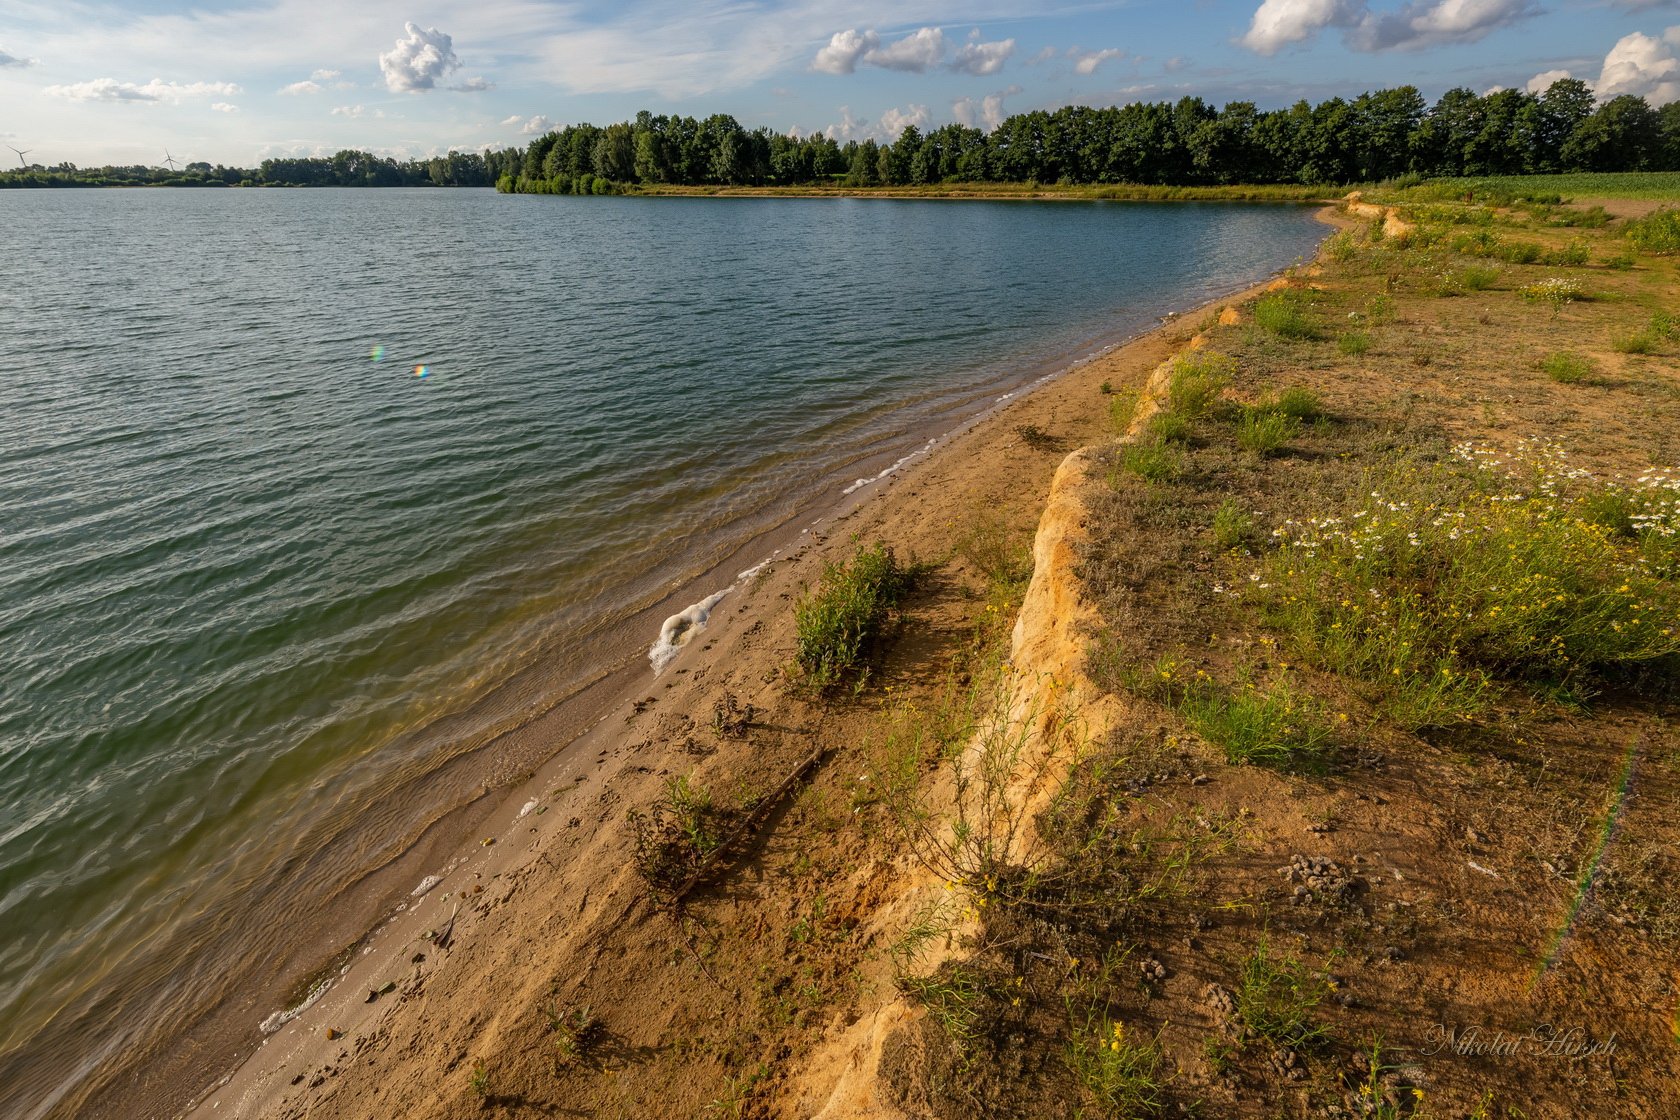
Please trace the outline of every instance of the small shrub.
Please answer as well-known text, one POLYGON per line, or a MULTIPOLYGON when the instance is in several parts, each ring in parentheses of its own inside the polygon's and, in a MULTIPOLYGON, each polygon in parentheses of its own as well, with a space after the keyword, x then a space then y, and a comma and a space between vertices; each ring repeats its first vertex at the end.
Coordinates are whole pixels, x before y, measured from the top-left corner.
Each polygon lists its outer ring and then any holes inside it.
POLYGON ((1621 271, 1631 270, 1636 263, 1633 254, 1621 253, 1606 257, 1603 262, 1604 266, 1611 269, 1621 271))
POLYGON ((1342 354, 1350 356, 1361 356, 1368 352, 1371 346, 1371 339, 1368 333, 1357 331, 1353 331, 1343 334, 1338 340, 1338 349, 1342 354))
POLYGON ((1099 387, 1100 393, 1104 395, 1112 395, 1115 391, 1111 381, 1105 379, 1099 387))
POLYGON ((1460 270, 1459 275, 1465 289, 1472 291, 1481 291, 1489 289, 1496 283, 1501 274, 1499 268, 1478 266, 1467 266, 1460 270))
POLYGON ((1313 1020, 1317 1009, 1332 989, 1327 975, 1309 968, 1293 956, 1280 957, 1273 954, 1268 937, 1263 934, 1254 951, 1245 961, 1235 996, 1237 1018, 1246 1035, 1269 1046, 1309 1050, 1323 1043, 1328 1037, 1326 1028, 1313 1020))
POLYGON ((1680 252, 1680 209, 1664 208, 1641 219, 1630 221, 1624 228, 1624 234, 1638 251, 1659 255, 1680 252))
POLYGON ((1212 523, 1212 529, 1215 541, 1220 549, 1230 551, 1246 545, 1253 533, 1253 518, 1234 498, 1227 497, 1215 512, 1212 523))
POLYGON ((1111 429, 1118 434, 1124 434, 1128 431, 1136 413, 1140 394, 1136 389, 1121 389, 1111 395, 1108 406, 1111 429))
POLYGON ((667 779, 664 796, 645 814, 633 809, 626 814, 634 835, 633 865, 650 888, 659 895, 670 895, 692 880, 723 841, 723 816, 715 806, 710 793, 684 774, 667 779))
POLYGON ((1062 446, 1062 440, 1034 424, 1016 425, 1016 434, 1027 446, 1036 451, 1053 452, 1060 450, 1062 446))
POLYGON ((1189 441, 1193 424, 1183 415, 1175 411, 1168 410, 1159 412, 1152 416, 1148 424, 1149 432, 1159 440, 1177 443, 1185 443, 1189 441))
POLYGON ((825 565, 817 590, 800 598, 795 606, 796 665, 805 683, 820 692, 853 677, 860 687, 867 676, 867 659, 894 609, 914 583, 916 572, 899 564, 892 550, 881 542, 869 548, 859 548, 850 563, 825 565))
POLYGON ((941 1029, 959 1053, 966 1052, 976 1036, 982 993, 978 976, 969 968, 960 964, 943 968, 929 977, 904 977, 899 980, 900 991, 925 1007, 929 1016, 941 1029))
POLYGON ((1176 356, 1168 387, 1168 410, 1188 420, 1195 420, 1213 411, 1236 369, 1236 362, 1227 356, 1210 351, 1190 351, 1176 356))
POLYGON ((1033 561, 1028 543, 1012 530, 1003 515, 989 508, 975 511, 957 538, 954 546, 956 554, 992 584, 1013 587, 1026 581, 1032 574, 1033 561))
POLYGON ((1569 278, 1558 278, 1554 277, 1527 285, 1520 289, 1520 293, 1526 301, 1549 304, 1555 317, 1565 304, 1584 300, 1588 297, 1584 287, 1579 281, 1569 278))
POLYGON ((1357 243, 1351 232, 1343 230, 1337 233, 1330 239, 1326 247, 1327 255, 1333 260, 1339 263, 1344 263, 1354 258, 1357 253, 1357 243))
POLYGON ((1279 412, 1261 408, 1246 410, 1238 424, 1237 442, 1244 450, 1261 457, 1273 455, 1298 433, 1300 423, 1295 417, 1279 412))
POLYGON ((1126 445, 1120 453, 1120 467, 1145 481, 1156 483, 1167 482, 1177 479, 1183 472, 1185 461, 1184 451, 1180 445, 1152 437, 1147 437, 1126 445))
POLYGON ((1562 249, 1549 251, 1542 254, 1541 263, 1551 266, 1578 267, 1586 265, 1589 258, 1588 248, 1584 242, 1574 241, 1562 249))
POLYGON ((1066 1054, 1067 1066, 1078 1078, 1104 1115, 1138 1120, 1158 1114, 1163 1106, 1164 1077, 1162 1052, 1157 1040, 1149 1038, 1134 1044, 1118 1020, 1102 1019, 1074 1032, 1066 1054))
POLYGON ((1396 306, 1394 299, 1390 295, 1379 294, 1371 297, 1366 301, 1365 314, 1367 319, 1370 323, 1379 325, 1390 322, 1395 318, 1396 306))
POLYGON ((1560 383, 1571 384, 1586 381, 1594 375, 1594 367, 1589 360, 1579 355, 1565 352, 1558 352, 1547 356, 1541 363, 1542 370, 1553 380, 1560 383))
POLYGON ((1302 299, 1293 291, 1284 290, 1261 297, 1254 306, 1254 321, 1263 328, 1285 338, 1304 341, 1319 338, 1319 332, 1305 312, 1302 299))
POLYGON ((1650 333, 1660 338, 1670 340, 1680 340, 1680 314, 1665 312, 1658 312, 1653 315, 1649 328, 1650 333))
POLYGON ((1524 265, 1534 263, 1541 258, 1543 251, 1540 245, 1527 242, 1514 242, 1500 247, 1494 255, 1501 259, 1514 264, 1524 265))
POLYGON ((1303 386, 1291 386, 1286 388, 1274 398, 1263 405, 1266 410, 1307 422, 1316 419, 1323 414, 1322 402, 1315 392, 1303 386))
POLYGON ((563 1009, 556 1005, 549 1007, 546 1012, 550 1031, 553 1036, 559 1063, 568 1064, 583 1059, 603 1032, 600 1021, 589 1005, 563 1009))
POLYGON ((1655 352, 1657 348, 1657 340, 1649 330, 1635 332, 1615 337, 1612 342, 1613 347, 1617 352, 1633 355, 1647 355, 1655 352))

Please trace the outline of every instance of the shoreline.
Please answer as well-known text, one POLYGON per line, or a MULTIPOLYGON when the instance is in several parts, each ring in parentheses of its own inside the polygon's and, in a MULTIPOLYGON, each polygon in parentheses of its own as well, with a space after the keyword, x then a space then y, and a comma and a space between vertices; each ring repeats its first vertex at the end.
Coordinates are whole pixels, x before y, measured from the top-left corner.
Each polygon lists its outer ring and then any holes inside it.
MULTIPOLYGON (((447 924, 451 937, 466 935, 462 903, 490 897, 488 884, 529 873, 530 861, 559 846, 562 818, 575 828, 596 801, 611 801, 618 809, 600 816, 597 825, 622 815, 623 794, 611 787, 618 772, 602 764, 611 756, 630 770, 649 770, 633 761, 648 742, 634 743, 610 718, 627 708, 626 725, 680 684, 697 681, 714 668, 702 655, 747 627, 761 625, 776 598, 787 598, 801 573, 809 580, 827 543, 854 519, 879 519, 896 504, 884 498, 917 493, 932 476, 976 452, 973 443, 1013 435, 1005 426, 1011 414, 1060 386, 1066 394, 1106 362, 1120 362, 1159 349, 1192 318, 1265 288, 1265 280, 1225 292, 1182 312, 1166 312, 1148 329, 1115 339, 1010 391, 859 485, 854 484, 747 540, 706 571, 674 588, 661 601, 621 619, 614 630, 642 635, 636 649, 589 676, 588 682, 512 730, 537 735, 571 727, 529 778, 495 785, 434 823, 414 846, 368 875, 362 885, 403 899, 394 910, 386 909, 333 960, 351 959, 332 984, 271 1036, 241 1043, 231 1062, 201 1055, 200 1076, 185 1079, 200 1087, 184 1114, 259 1115, 252 1109, 287 1087, 274 1074, 330 1050, 338 1032, 354 1033, 354 1019, 378 1013, 380 983, 361 984, 363 979, 403 965, 406 949, 447 924), (731 592, 716 603, 709 624, 677 651, 661 674, 647 678, 646 651, 658 628, 658 619, 726 588, 731 592), (538 838, 516 853, 519 830, 528 826, 538 838)), ((454 759, 450 766, 485 763, 496 740, 454 759)), ((269 1007, 252 1020, 293 1010, 269 1007)))

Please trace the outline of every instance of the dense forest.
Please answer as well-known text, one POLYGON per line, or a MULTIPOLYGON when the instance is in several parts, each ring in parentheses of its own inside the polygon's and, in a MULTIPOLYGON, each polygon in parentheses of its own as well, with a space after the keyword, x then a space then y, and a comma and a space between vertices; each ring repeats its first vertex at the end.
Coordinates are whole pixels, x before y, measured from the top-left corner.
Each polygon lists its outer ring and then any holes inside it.
POLYGON ((989 132, 953 123, 924 134, 910 126, 891 144, 781 135, 767 129, 745 130, 732 118, 638 115, 635 120, 606 126, 576 125, 538 137, 526 150, 485 153, 500 190, 542 193, 611 193, 628 184, 792 185, 826 183, 854 186, 937 184, 943 182, 1129 183, 1187 185, 1368 182, 1413 174, 1429 177, 1583 171, 1680 170, 1680 101, 1656 111, 1642 97, 1617 96, 1599 105, 1586 83, 1566 78, 1539 94, 1505 89, 1481 95, 1464 88, 1448 91, 1432 106, 1411 86, 1263 112, 1250 102, 1233 102, 1218 110, 1198 97, 1101 109, 1075 107, 1013 115, 989 132))
POLYGON ((196 162, 173 168, 130 166, 79 168, 72 164, 20 168, 0 173, 0 188, 138 186, 197 187, 268 186, 409 187, 442 186, 488 187, 496 182, 484 155, 452 152, 443 157, 402 161, 348 149, 330 157, 268 159, 255 170, 196 162))
POLYGON ((1347 184, 1411 176, 1446 177, 1580 171, 1680 170, 1680 101, 1655 110, 1642 98, 1623 94, 1599 104, 1585 82, 1564 78, 1542 92, 1449 90, 1432 106, 1411 86, 1266 112, 1243 100, 1216 109, 1198 97, 1101 109, 1074 107, 1017 114, 988 132, 954 123, 923 133, 912 125, 890 144, 744 129, 732 116, 688 117, 639 113, 635 120, 599 127, 585 123, 546 133, 525 147, 402 161, 350 149, 329 157, 269 159, 253 170, 192 162, 179 168, 35 166, 0 173, 0 187, 153 186, 486 187, 525 193, 616 193, 642 185, 833 185, 863 187, 972 182, 1063 184, 1133 183, 1184 186, 1238 184, 1347 184))

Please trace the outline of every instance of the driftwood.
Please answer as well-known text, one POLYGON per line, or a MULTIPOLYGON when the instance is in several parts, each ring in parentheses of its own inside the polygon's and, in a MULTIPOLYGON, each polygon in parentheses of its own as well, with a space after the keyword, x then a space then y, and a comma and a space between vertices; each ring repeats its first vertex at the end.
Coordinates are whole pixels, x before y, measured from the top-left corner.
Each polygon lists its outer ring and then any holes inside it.
POLYGON ((666 902, 676 906, 697 884, 707 871, 759 825, 769 813, 804 776, 817 766, 827 752, 827 748, 819 748, 799 764, 769 793, 760 799, 754 807, 719 843, 711 852, 701 859, 687 879, 667 893, 666 902))

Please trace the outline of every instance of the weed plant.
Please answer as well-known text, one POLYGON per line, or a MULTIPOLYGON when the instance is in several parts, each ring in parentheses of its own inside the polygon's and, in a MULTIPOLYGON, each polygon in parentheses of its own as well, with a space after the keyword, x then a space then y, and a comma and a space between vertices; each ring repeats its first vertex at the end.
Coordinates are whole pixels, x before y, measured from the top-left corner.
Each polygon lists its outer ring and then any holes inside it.
POLYGON ((1589 380, 1595 375, 1595 368, 1589 359, 1573 353, 1559 352, 1548 355, 1541 363, 1541 369, 1553 381, 1566 384, 1582 383, 1589 380))
POLYGON ((1267 936, 1262 935, 1253 953, 1245 960, 1235 995, 1236 1015, 1246 1041, 1310 1051, 1325 1043, 1328 1037, 1326 1028, 1315 1020, 1315 1012, 1332 990, 1327 974, 1310 968, 1292 955, 1279 956, 1273 950, 1267 936))
POLYGON ((919 575, 917 569, 900 565, 891 548, 879 542, 869 548, 859 547, 850 563, 826 565, 816 590, 800 598, 795 606, 796 644, 795 661, 802 683, 817 692, 828 691, 849 680, 859 689, 867 682, 869 658, 892 615, 919 575))
POLYGON ((1662 255, 1680 252, 1680 208, 1663 208, 1643 218, 1631 221, 1624 227, 1624 234, 1637 250, 1654 255, 1662 255))
POLYGON ((1066 1063, 1104 1116, 1144 1119, 1158 1114, 1164 1106, 1165 1075, 1163 1054, 1156 1038, 1133 1042, 1120 1021, 1100 1018, 1074 1030, 1066 1052, 1066 1063))
POLYGON ((1284 338, 1303 341, 1313 340, 1320 337, 1320 333, 1307 314, 1303 297, 1295 291, 1286 289, 1266 295, 1257 300, 1254 307, 1255 322, 1261 327, 1284 338))

